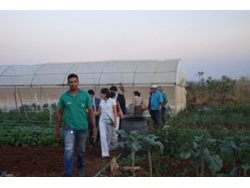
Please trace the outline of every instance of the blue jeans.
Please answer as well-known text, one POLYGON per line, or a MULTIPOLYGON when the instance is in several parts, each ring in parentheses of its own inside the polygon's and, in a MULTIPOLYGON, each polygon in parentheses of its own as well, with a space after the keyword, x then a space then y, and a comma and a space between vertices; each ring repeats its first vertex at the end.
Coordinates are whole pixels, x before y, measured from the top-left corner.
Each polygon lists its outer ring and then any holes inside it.
POLYGON ((87 129, 83 130, 77 130, 67 125, 64 125, 64 171, 63 176, 73 176, 74 155, 74 149, 75 143, 76 141, 77 151, 77 167, 79 174, 84 174, 84 168, 85 166, 84 162, 85 158, 85 146, 87 135, 87 129))

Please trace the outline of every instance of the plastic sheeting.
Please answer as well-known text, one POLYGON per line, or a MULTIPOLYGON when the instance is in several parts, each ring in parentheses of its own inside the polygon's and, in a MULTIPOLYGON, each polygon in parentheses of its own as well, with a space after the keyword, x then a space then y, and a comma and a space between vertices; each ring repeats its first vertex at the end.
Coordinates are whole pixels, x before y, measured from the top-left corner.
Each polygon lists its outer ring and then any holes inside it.
POLYGON ((36 65, 8 65, 10 66, 2 65, 0 67, 0 87, 9 87, 24 86, 28 87, 39 86, 63 86, 67 84, 67 76, 71 73, 76 73, 79 77, 80 85, 91 86, 98 86, 122 83, 125 86, 142 86, 151 84, 170 85, 176 85, 184 87, 186 83, 186 75, 180 59, 172 59, 170 60, 138 60, 126 61, 127 60, 116 61, 83 62, 71 63, 51 63, 36 65))

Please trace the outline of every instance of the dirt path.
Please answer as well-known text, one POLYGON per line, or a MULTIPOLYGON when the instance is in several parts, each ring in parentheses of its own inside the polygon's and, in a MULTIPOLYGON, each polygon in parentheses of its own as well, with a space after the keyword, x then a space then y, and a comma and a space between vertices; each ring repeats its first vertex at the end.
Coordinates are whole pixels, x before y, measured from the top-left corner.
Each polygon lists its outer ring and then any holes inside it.
MULTIPOLYGON (((63 171, 63 147, 11 147, 0 147, 0 172, 6 171, 10 174, 12 174, 16 177, 57 177, 62 175, 63 171)), ((96 146, 92 148, 86 148, 86 158, 85 163, 86 169, 85 174, 89 177, 94 176, 101 168, 103 166, 111 159, 102 159, 101 154, 101 150, 99 146, 96 146)), ((74 172, 74 176, 77 176, 77 171, 75 167, 74 172)), ((110 156, 114 156, 118 152, 112 152, 110 156)))

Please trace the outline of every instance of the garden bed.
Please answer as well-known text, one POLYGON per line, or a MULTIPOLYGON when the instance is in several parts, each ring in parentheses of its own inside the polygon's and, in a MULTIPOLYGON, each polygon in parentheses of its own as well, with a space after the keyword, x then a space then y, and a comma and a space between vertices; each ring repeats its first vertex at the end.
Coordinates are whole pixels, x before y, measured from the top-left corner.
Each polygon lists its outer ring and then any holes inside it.
MULTIPOLYGON (((60 177, 63 172, 63 147, 21 147, 8 146, 4 147, 0 147, 0 172, 4 172, 6 171, 16 177, 60 177)), ((101 154, 101 150, 99 146, 91 148, 86 147, 86 158, 85 162, 86 168, 86 173, 85 171, 87 177, 93 177, 105 164, 111 160, 112 158, 102 159, 101 154)), ((74 169, 74 176, 78 176, 76 167, 74 169)), ((117 152, 112 152, 111 156, 117 155, 117 152)))

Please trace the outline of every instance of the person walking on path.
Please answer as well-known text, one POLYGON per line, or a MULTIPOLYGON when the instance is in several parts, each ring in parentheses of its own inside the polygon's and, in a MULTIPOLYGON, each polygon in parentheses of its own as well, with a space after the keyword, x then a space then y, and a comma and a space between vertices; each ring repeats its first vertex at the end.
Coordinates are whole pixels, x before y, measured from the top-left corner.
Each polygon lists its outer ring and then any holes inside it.
POLYGON ((58 105, 57 120, 56 124, 55 137, 57 141, 60 137, 60 127, 63 121, 64 123, 63 131, 64 141, 64 168, 63 177, 72 177, 73 173, 75 144, 76 143, 77 148, 77 167, 79 176, 84 176, 85 164, 85 149, 87 134, 88 124, 87 115, 87 111, 88 111, 90 119, 92 125, 93 137, 94 141, 96 138, 96 126, 92 100, 89 94, 85 91, 78 88, 79 82, 77 74, 70 74, 67 79, 68 81, 69 90, 63 93, 60 97, 58 105))
POLYGON ((154 84, 151 88, 152 90, 152 94, 150 100, 150 104, 151 116, 154 122, 154 127, 157 129, 159 129, 161 124, 160 114, 160 110, 162 105, 163 99, 162 94, 157 90, 157 86, 155 85, 154 84))
POLYGON ((110 150, 112 150, 112 144, 116 143, 115 142, 115 131, 117 116, 117 110, 116 103, 115 99, 110 98, 108 88, 102 88, 100 92, 101 101, 99 107, 98 113, 100 114, 99 126, 101 143, 101 154, 103 158, 106 158, 110 156, 109 153, 110 150))

